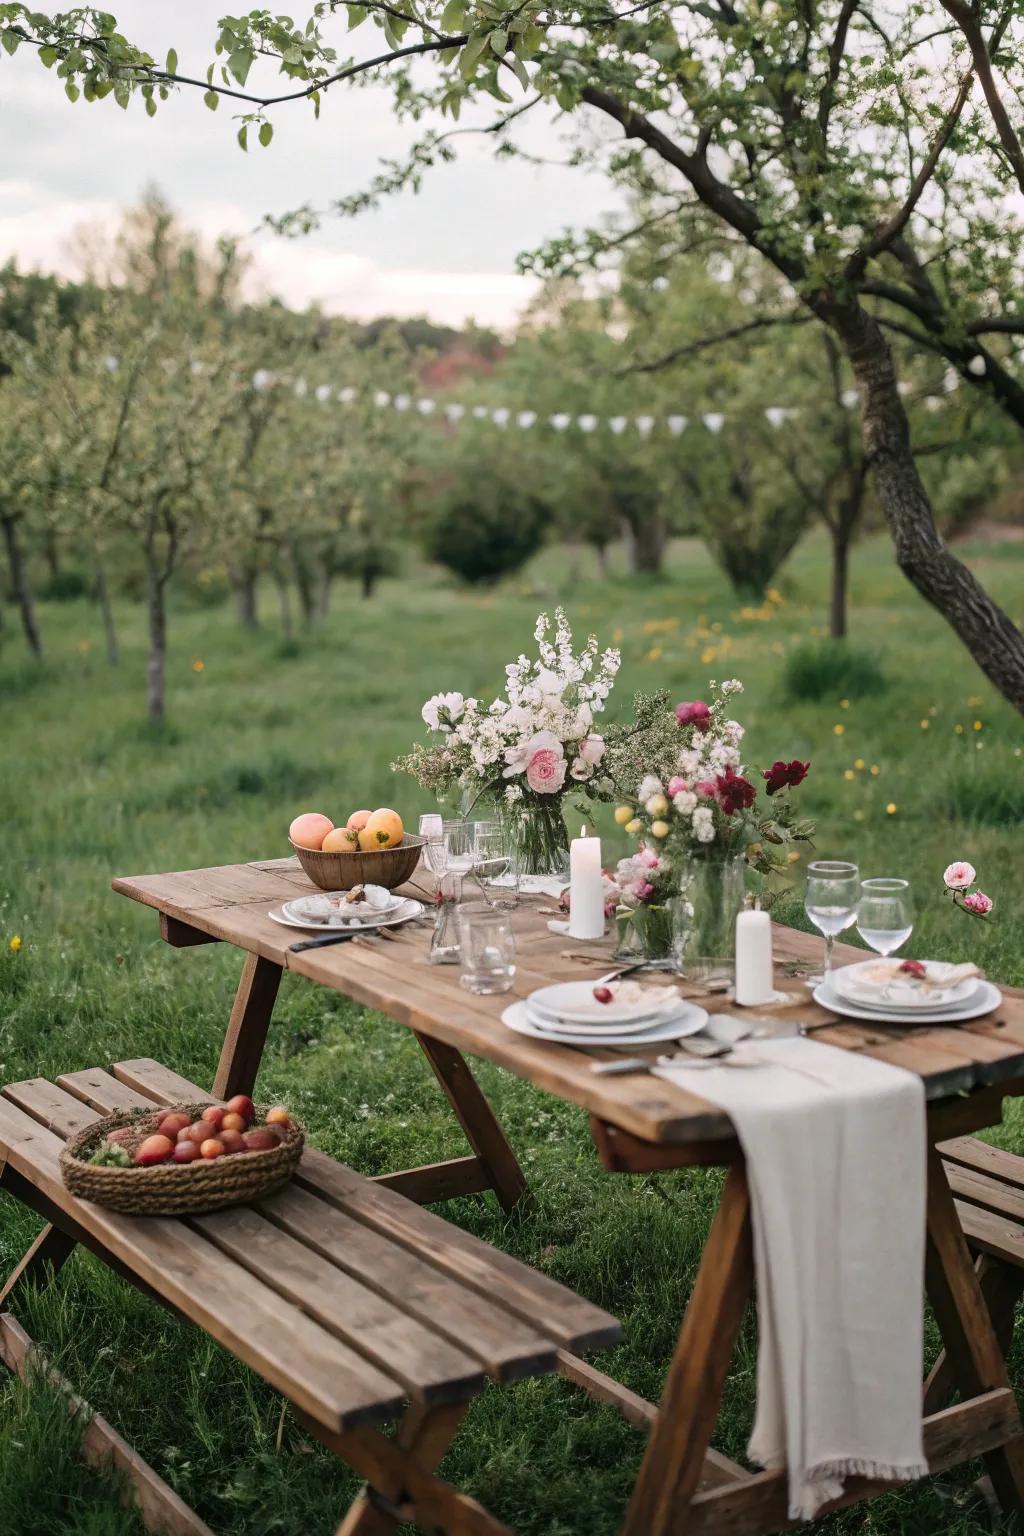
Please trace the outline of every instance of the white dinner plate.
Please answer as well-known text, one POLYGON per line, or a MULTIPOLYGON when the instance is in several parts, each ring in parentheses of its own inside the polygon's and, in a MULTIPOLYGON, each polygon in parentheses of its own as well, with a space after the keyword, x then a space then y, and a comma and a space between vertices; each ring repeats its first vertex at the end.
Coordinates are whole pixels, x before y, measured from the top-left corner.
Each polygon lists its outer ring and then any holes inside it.
POLYGON ((334 924, 297 919, 289 915, 283 907, 270 910, 267 915, 274 921, 284 926, 300 929, 307 932, 328 933, 365 930, 385 926, 394 926, 419 917, 424 911, 423 903, 410 898, 402 900, 394 909, 372 917, 368 916, 334 924))
POLYGON ((854 1003, 838 995, 826 984, 819 985, 813 992, 814 999, 823 1007, 833 1012, 855 1020, 885 1024, 912 1024, 921 1027, 941 1027, 951 1023, 968 1021, 993 1011, 1002 1001, 1002 995, 997 987, 987 980, 982 980, 970 1001, 955 1008, 938 1011, 931 1019, 922 1019, 920 1008, 909 1011, 881 1010, 854 1003))
MULTIPOLYGON (((559 1022, 596 1026, 602 1028, 648 1020, 654 1022, 662 1018, 667 1010, 674 1011, 681 1001, 672 988, 647 988, 629 980, 618 984, 618 993, 611 1002, 602 1003, 594 995, 595 983, 588 981, 573 981, 541 987, 530 994, 529 1003, 534 1011, 559 1022)), ((613 982, 610 989, 615 993, 617 984, 613 982)))
POLYGON ((501 1016, 503 1024, 516 1032, 532 1038, 576 1046, 593 1045, 597 1046, 618 1044, 634 1046, 676 1039, 699 1032, 708 1021, 707 1011, 689 1003, 681 1003, 679 1013, 659 1022, 644 1032, 633 1031, 615 1032, 607 1029, 590 1033, 564 1034, 552 1028, 539 1026, 531 1017, 529 1008, 524 1000, 507 1006, 501 1016))
POLYGON ((298 897, 283 903, 282 909, 286 915, 305 924, 311 923, 327 927, 332 926, 332 919, 337 915, 361 918, 394 911, 403 900, 384 887, 373 885, 363 887, 363 897, 353 902, 348 901, 348 891, 322 892, 298 897))
MULTIPOLYGON (((895 970, 889 982, 872 982, 867 979, 880 962, 872 960, 859 962, 838 969, 832 974, 831 985, 836 994, 857 1005, 888 1011, 895 1009, 902 1012, 923 1011, 932 1012, 965 1005, 974 997, 982 978, 976 975, 966 978, 960 983, 937 991, 924 988, 895 970)), ((928 962, 939 976, 944 969, 952 973, 954 967, 940 962, 928 962)))
POLYGON ((597 1036, 606 1040, 611 1033, 620 1036, 633 1036, 642 1035, 663 1023, 676 1019, 685 1020, 688 1016, 684 1011, 685 1005, 679 1000, 674 1009, 633 1022, 597 1025, 578 1024, 555 1018, 534 1009, 528 998, 526 1004, 530 1019, 541 1033, 568 1037, 597 1036))

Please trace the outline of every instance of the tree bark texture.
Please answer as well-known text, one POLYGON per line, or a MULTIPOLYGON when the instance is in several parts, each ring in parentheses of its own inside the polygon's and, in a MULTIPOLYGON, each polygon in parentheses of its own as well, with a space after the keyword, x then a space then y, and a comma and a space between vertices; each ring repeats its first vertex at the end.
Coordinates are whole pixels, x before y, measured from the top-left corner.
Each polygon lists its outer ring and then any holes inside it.
POLYGON ((165 583, 161 578, 161 574, 151 563, 148 570, 147 608, 149 636, 149 649, 147 663, 147 710, 149 720, 156 725, 162 725, 165 719, 165 689, 167 628, 165 583))
POLYGON ((98 549, 94 554, 95 588, 103 625, 108 662, 113 666, 119 665, 120 658, 119 645, 105 566, 101 553, 98 549))
POLYGON ((42 659, 43 648, 25 561, 18 536, 18 518, 9 514, 3 514, 0 518, 4 536, 12 598, 18 609, 24 635, 32 655, 37 659, 42 659))

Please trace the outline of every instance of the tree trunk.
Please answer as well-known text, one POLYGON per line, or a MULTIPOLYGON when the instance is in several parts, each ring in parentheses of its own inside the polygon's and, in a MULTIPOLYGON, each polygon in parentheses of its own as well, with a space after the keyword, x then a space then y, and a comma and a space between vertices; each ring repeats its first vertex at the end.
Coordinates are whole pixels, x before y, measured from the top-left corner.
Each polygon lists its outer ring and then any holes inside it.
POLYGON ((25 564, 17 532, 17 518, 7 513, 1 518, 7 555, 12 596, 18 608, 26 641, 31 652, 36 659, 42 659, 43 649, 25 564))
POLYGON ((51 581, 57 580, 60 574, 60 562, 57 538, 54 530, 46 530, 43 541, 43 552, 49 577, 51 581))
POLYGON ((258 582, 256 569, 248 565, 243 565, 234 574, 234 584, 238 603, 239 619, 243 627, 249 630, 259 629, 258 606, 258 582))
POLYGON ((292 548, 292 562, 295 575, 296 587, 302 612, 304 629, 312 629, 315 620, 316 610, 312 577, 307 559, 297 547, 292 548))
POLYGON ((274 578, 278 593, 282 632, 283 637, 287 642, 293 638, 294 630, 290 590, 286 572, 279 563, 274 566, 274 578))
POLYGON ((316 621, 318 625, 323 625, 329 616, 334 574, 331 564, 325 563, 321 571, 316 597, 316 621))
POLYGON ((148 605, 149 651, 147 665, 147 707, 149 721, 155 725, 163 725, 165 717, 166 637, 167 633, 165 584, 156 568, 151 563, 148 572, 148 605))
POLYGON ((378 577, 375 569, 369 564, 363 567, 361 575, 361 590, 363 600, 370 600, 374 594, 378 577))
POLYGON ((96 597, 99 605, 104 629, 107 658, 111 666, 118 666, 120 659, 119 646, 106 572, 100 552, 97 548, 94 554, 95 584, 96 597))
POLYGON ((937 532, 930 503, 913 457, 907 418, 898 390, 892 354, 881 327, 857 304, 839 306, 825 301, 818 311, 840 338, 850 360, 862 400, 865 457, 872 470, 879 499, 890 529, 900 569, 926 600, 937 609, 967 647, 980 668, 1008 701, 1024 714, 1024 636, 986 592, 970 570, 949 551, 937 532))
POLYGON ((833 639, 844 639, 847 633, 847 605, 850 532, 840 516, 830 530, 832 550, 830 621, 830 634, 833 639))
POLYGON ((631 567, 634 574, 657 574, 661 572, 667 537, 667 531, 664 519, 659 510, 648 501, 643 506, 624 510, 624 515, 628 538, 631 567))
POLYGON ((596 555, 599 575, 602 580, 607 580, 610 574, 609 565, 608 546, 604 543, 594 545, 596 555))

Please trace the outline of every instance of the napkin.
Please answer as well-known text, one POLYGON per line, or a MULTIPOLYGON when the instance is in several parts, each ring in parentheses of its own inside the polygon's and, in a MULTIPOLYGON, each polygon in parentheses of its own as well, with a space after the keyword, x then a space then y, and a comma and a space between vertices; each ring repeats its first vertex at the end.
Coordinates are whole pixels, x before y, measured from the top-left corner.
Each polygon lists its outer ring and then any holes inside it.
MULTIPOLYGON (((759 1333, 756 1418, 748 1449, 751 1460, 769 1469, 788 1468, 789 1518, 810 1520, 851 1475, 905 1482, 927 1474, 922 1441, 921 1390, 923 1363, 922 1281, 925 1243, 926 1145, 924 1090, 920 1077, 867 1057, 796 1036, 747 1048, 761 1063, 755 1071, 737 1071, 726 1065, 702 1069, 697 1092, 729 1113, 743 1150, 751 1198, 759 1333)), ((695 1091, 692 1069, 664 1064, 656 1074, 695 1091)))

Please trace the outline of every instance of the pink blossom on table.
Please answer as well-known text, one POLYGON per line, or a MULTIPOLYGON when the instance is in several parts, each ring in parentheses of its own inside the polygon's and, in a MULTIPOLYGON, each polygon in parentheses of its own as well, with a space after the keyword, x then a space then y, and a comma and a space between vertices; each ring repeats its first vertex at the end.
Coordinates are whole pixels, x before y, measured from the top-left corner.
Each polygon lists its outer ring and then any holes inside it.
POLYGON ((980 890, 964 895, 962 899, 964 907, 976 915, 987 916, 991 911, 994 904, 992 899, 986 894, 980 890))
POLYGON ((551 747, 540 747, 531 754, 526 765, 526 777, 529 788, 536 793, 556 793, 561 790, 565 782, 567 766, 563 750, 560 743, 556 749, 551 747))
POLYGON ((678 794, 686 791, 688 787, 685 780, 677 774, 669 779, 667 786, 667 793, 672 799, 678 794))
POLYGON ((676 708, 676 719, 681 726, 693 725, 696 730, 703 733, 710 729, 713 722, 709 706, 702 700, 680 702, 676 708))
POLYGON ((966 890, 974 881, 976 877, 976 870, 971 864, 965 861, 955 861, 945 868, 943 876, 945 886, 951 890, 966 890))

